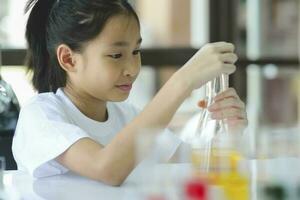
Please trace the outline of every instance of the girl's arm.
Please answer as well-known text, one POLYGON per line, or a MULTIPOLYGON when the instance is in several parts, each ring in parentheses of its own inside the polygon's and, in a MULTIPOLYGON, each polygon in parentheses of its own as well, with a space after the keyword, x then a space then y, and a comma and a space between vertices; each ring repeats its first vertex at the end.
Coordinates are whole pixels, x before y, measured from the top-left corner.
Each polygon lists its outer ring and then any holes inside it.
POLYGON ((235 63, 238 57, 233 53, 234 49, 234 45, 220 41, 219 43, 209 44, 205 46, 199 51, 179 70, 173 75, 161 89, 154 98, 134 120, 120 131, 111 142, 105 147, 90 139, 85 138, 80 140, 74 144, 66 151, 61 155, 57 159, 62 165, 79 174, 93 179, 98 180, 110 185, 120 185, 134 168, 135 162, 135 152, 134 150, 136 137, 140 129, 155 127, 166 127, 171 120, 176 111, 182 103, 190 94, 194 89, 198 88, 213 78, 225 73, 230 74, 235 71, 235 63))

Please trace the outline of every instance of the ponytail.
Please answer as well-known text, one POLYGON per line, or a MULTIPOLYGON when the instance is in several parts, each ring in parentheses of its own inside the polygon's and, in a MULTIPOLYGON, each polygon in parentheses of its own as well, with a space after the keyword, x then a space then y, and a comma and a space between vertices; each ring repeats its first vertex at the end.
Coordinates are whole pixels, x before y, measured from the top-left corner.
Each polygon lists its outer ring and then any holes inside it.
POLYGON ((47 26, 50 13, 52 8, 56 1, 57 0, 29 0, 26 5, 25 12, 27 12, 31 9, 26 28, 26 31, 25 35, 28 43, 27 58, 26 64, 33 72, 32 82, 34 86, 39 93, 52 91, 57 89, 53 83, 56 83, 51 80, 51 76, 53 77, 50 55, 47 49, 47 26))

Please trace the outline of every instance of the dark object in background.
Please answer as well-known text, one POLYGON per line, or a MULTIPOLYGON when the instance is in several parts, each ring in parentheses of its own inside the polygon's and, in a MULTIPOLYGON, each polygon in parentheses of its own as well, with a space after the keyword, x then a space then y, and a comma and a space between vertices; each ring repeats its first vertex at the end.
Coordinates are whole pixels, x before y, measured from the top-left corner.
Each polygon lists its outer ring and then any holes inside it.
POLYGON ((287 196, 287 195, 286 191, 284 187, 280 185, 268 185, 263 188, 263 200, 285 200, 287 196))
POLYGON ((3 80, 2 79, 0 75, 0 156, 4 156, 6 161, 6 169, 13 170, 11 169, 16 169, 16 164, 13 157, 11 148, 12 142, 13 137, 17 122, 20 109, 20 107, 17 99, 15 94, 10 85, 3 80))
POLYGON ((18 101, 14 92, 10 86, 10 85, 5 82, 0 75, 0 131, 5 130, 10 130, 15 129, 20 109, 18 101))

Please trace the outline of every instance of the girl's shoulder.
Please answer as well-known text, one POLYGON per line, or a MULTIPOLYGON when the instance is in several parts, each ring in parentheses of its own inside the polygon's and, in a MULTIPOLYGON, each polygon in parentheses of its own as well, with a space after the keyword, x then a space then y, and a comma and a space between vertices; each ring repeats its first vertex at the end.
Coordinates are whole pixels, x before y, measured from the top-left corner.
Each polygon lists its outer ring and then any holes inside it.
POLYGON ((28 100, 22 107, 22 109, 26 109, 26 108, 38 105, 45 106, 53 106, 60 105, 61 101, 59 97, 55 93, 51 92, 46 92, 48 93, 41 93, 37 94, 28 100))
POLYGON ((59 96, 52 92, 46 92, 48 93, 43 93, 37 94, 26 102, 21 108, 20 115, 20 117, 24 116, 28 117, 32 116, 41 117, 45 117, 51 119, 52 117, 50 116, 59 116, 64 117, 65 115, 65 108, 61 98, 59 96))
MULTIPOLYGON (((47 93, 41 93, 36 95, 28 101, 22 106, 20 116, 26 116, 27 117, 32 115, 35 117, 40 117, 42 115, 48 119, 56 118, 58 117, 62 119, 68 119, 68 113, 72 110, 76 110, 75 106, 71 103, 69 99, 60 91, 56 93, 49 92, 47 93)), ((109 112, 113 117, 122 118, 127 122, 131 121, 134 118, 139 114, 141 110, 132 104, 131 102, 126 101, 124 102, 108 102, 107 105, 109 112)))

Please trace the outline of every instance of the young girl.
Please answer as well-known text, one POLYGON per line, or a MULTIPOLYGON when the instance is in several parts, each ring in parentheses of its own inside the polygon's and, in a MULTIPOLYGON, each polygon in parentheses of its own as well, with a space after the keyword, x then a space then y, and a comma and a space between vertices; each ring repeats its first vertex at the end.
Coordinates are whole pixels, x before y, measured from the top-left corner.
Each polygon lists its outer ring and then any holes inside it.
MULTIPOLYGON (((155 127, 166 127, 181 104, 190 94, 194 90, 223 73, 230 74, 234 72, 237 57, 233 52, 235 47, 231 44, 222 42, 207 45, 198 52, 179 70, 174 74, 153 99, 140 113, 132 106, 126 103, 117 103, 125 100, 128 96, 135 80, 139 73, 141 65, 140 46, 142 41, 138 16, 126 0, 29 0, 26 10, 32 9, 27 23, 26 36, 29 47, 28 49, 29 65, 33 71, 33 84, 39 93, 26 105, 21 110, 12 148, 19 169, 28 171, 35 177, 45 177, 64 173, 70 170, 83 176, 98 180, 111 185, 120 185, 134 168, 134 143, 141 129, 155 127)), ((210 109, 216 119, 227 119, 233 127, 245 127, 246 117, 244 106, 232 88, 217 96, 216 102, 210 109)), ((167 149, 170 158, 181 142, 179 139, 170 133, 165 133, 172 144, 167 149)))

